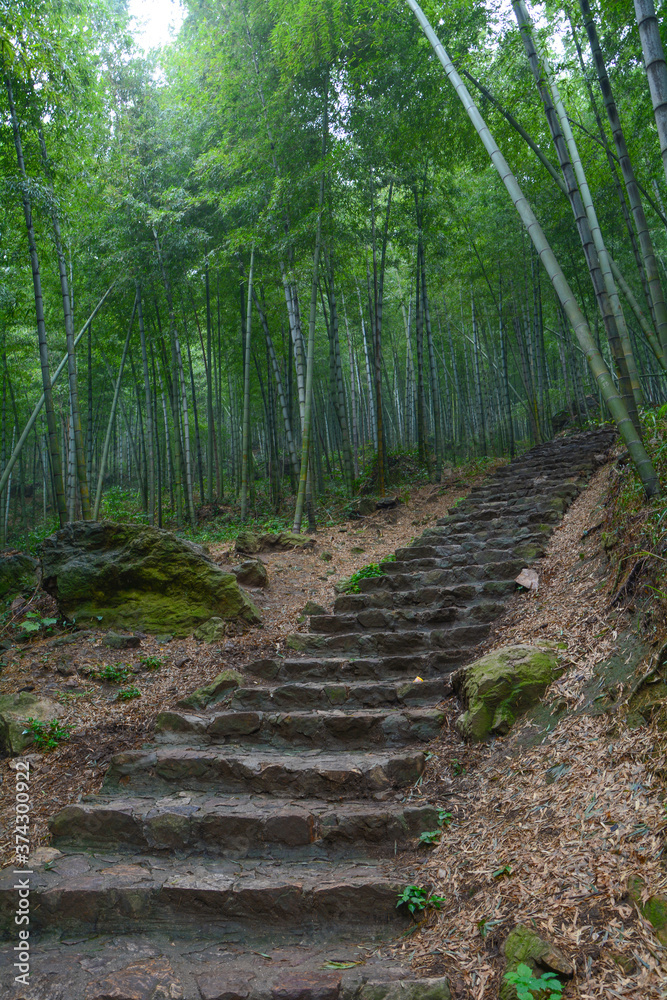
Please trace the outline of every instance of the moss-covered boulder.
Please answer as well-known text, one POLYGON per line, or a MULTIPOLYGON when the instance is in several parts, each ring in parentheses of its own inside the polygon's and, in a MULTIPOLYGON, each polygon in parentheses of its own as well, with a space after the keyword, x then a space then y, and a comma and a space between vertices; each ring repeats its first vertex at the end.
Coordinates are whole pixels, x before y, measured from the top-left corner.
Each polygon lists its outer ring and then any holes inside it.
POLYGON ((239 586, 234 575, 224 572, 211 561, 200 547, 169 532, 143 525, 105 522, 73 522, 45 540, 40 549, 44 589, 56 599, 61 613, 80 624, 84 621, 154 634, 167 632, 179 637, 187 636, 201 623, 215 616, 226 619, 239 619, 255 624, 261 621, 258 610, 239 586))
POLYGON ((32 741, 32 735, 23 732, 26 728, 25 722, 29 718, 33 718, 41 722, 49 722, 62 716, 63 712, 62 708, 51 700, 25 692, 0 696, 0 751, 12 755, 20 754, 32 741))
POLYGON ((238 671, 231 669, 226 669, 221 672, 208 684, 197 689, 190 695, 178 702, 179 707, 186 708, 203 709, 225 698, 239 686, 242 681, 242 676, 238 671))
MULTIPOLYGON (((524 925, 517 925, 509 934, 504 945, 506 961, 506 972, 515 972, 522 963, 530 968, 535 978, 539 979, 544 973, 551 972, 561 980, 571 978, 574 972, 572 964, 563 952, 549 941, 536 933, 536 931, 524 925)), ((516 1000, 518 994, 514 985, 503 980, 499 993, 500 1000, 516 1000)))
POLYGON ((0 599, 13 598, 20 594, 30 590, 34 590, 38 583, 39 578, 38 574, 39 564, 35 558, 24 553, 11 551, 0 553, 0 599))
POLYGON ((210 643, 222 641, 225 637, 227 624, 225 620, 219 617, 213 617, 201 624, 193 633, 193 638, 198 641, 210 643))
POLYGON ((544 642, 538 645, 519 645, 502 647, 488 654, 457 672, 451 680, 455 690, 463 702, 465 710, 457 721, 457 727, 463 736, 473 741, 481 741, 490 736, 506 735, 518 715, 540 699, 551 682, 563 672, 559 664, 559 648, 557 644, 544 642))

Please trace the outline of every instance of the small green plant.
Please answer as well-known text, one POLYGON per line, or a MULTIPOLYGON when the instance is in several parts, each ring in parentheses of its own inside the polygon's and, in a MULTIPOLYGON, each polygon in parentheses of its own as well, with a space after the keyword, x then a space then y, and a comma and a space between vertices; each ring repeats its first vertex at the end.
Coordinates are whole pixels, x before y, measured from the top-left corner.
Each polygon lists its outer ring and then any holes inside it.
POLYGON ((454 775, 457 776, 465 774, 465 768, 458 759, 452 759, 451 764, 452 770, 454 775))
POLYGON ((422 844, 430 846, 439 843, 442 834, 442 830, 436 830, 432 831, 425 831, 420 834, 419 839, 419 844, 422 844))
POLYGON ((441 827, 450 825, 452 821, 453 817, 451 812, 448 812, 442 809, 440 809, 438 813, 438 822, 441 827))
POLYGON ((129 687, 120 689, 117 694, 117 701, 127 701, 141 697, 141 691, 135 686, 129 686, 129 687))
POLYGON ((551 972, 543 973, 539 978, 535 977, 530 967, 521 963, 515 972, 505 974, 504 979, 515 986, 518 1000, 561 1000, 563 987, 555 974, 551 972))
POLYGON ((24 735, 31 734, 34 745, 39 749, 46 751, 54 749, 62 742, 69 740, 74 726, 68 723, 62 723, 54 719, 47 722, 42 722, 32 717, 28 717, 25 721, 26 729, 22 730, 24 735))
POLYGON ((43 631, 50 633, 53 625, 57 624, 58 619, 51 617, 42 617, 39 613, 28 611, 25 615, 24 620, 19 624, 24 633, 29 634, 37 633, 43 631))
POLYGON ((512 868, 509 864, 505 864, 498 867, 492 874, 492 878, 496 879, 511 875, 512 873, 512 868))
POLYGON ((382 576, 383 572, 378 564, 370 563, 354 572, 351 576, 339 582, 337 589, 341 592, 348 593, 360 593, 359 581, 368 578, 382 576))
POLYGON ((399 895, 396 907, 406 906, 412 915, 430 908, 439 910, 445 901, 445 897, 430 894, 426 889, 415 885, 407 885, 399 895))
POLYGON ((165 662, 164 658, 154 655, 149 655, 140 659, 139 662, 144 669, 152 671, 158 670, 163 666, 165 662))
POLYGON ((106 683, 117 684, 122 684, 127 682, 130 677, 130 668, 125 664, 119 663, 113 665, 107 664, 98 670, 93 672, 91 676, 95 679, 106 683))

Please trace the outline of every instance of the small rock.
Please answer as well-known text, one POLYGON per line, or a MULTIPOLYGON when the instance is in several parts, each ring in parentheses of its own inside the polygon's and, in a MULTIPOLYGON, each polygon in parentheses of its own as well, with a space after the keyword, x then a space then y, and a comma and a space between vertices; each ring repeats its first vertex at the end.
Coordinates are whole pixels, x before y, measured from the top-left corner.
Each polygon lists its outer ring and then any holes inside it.
POLYGON ((109 631, 102 640, 102 645, 114 649, 122 650, 136 648, 140 647, 141 639, 139 635, 125 634, 109 631))
POLYGON ((644 902, 646 884, 640 876, 631 876, 628 883, 628 890, 633 901, 645 919, 651 924, 658 939, 663 945, 667 945, 667 895, 661 894, 650 895, 644 902))
POLYGON ((174 638, 173 634, 169 633, 163 633, 155 635, 155 641, 159 644, 167 644, 171 642, 174 638))
POLYGON ((321 561, 328 562, 332 561, 333 557, 332 553, 328 551, 323 551, 319 557, 321 561))
POLYGON ((0 750, 4 750, 10 754, 18 754, 32 742, 32 736, 24 733, 26 719, 30 717, 35 718, 42 723, 61 717, 63 713, 62 708, 47 698, 35 696, 24 689, 17 694, 4 695, 0 697, 0 750))
POLYGON ((399 502, 398 498, 395 496, 390 496, 381 498, 376 501, 376 508, 380 510, 395 508, 399 502))
POLYGON ((30 859, 31 867, 42 866, 40 865, 46 864, 62 856, 62 852, 54 848, 44 847, 39 847, 30 853, 30 859))
POLYGON ((317 603, 309 600, 306 603, 302 610, 301 614, 305 616, 322 615, 327 615, 328 613, 326 609, 317 603))
POLYGON ((238 582, 244 586, 265 588, 269 586, 269 579, 267 570, 265 564, 259 559, 250 559, 242 562, 240 566, 232 568, 232 571, 236 577, 238 582))
POLYGON ((25 598, 20 596, 16 598, 11 602, 10 606, 10 610, 13 614, 17 612, 26 605, 27 602, 25 598))
POLYGON ((191 657, 185 656, 187 657, 181 657, 174 661, 175 667, 180 669, 184 667, 188 663, 190 662, 191 657))
MULTIPOLYGON (((507 961, 506 972, 515 972, 520 964, 527 964, 538 978, 546 971, 550 971, 570 979, 574 973, 573 965, 560 949, 525 925, 517 925, 508 936, 504 945, 504 950, 507 961)), ((517 994, 514 985, 504 981, 500 988, 500 1000, 515 1000, 517 994)))
POLYGON ((226 669, 220 673, 207 685, 197 689, 189 696, 178 702, 178 707, 189 708, 204 708, 220 700, 237 688, 242 681, 242 676, 239 672, 232 669, 226 669))
POLYGON ((224 619, 217 617, 213 617, 198 627, 193 633, 194 640, 210 643, 222 640, 225 636, 226 628, 228 623, 224 619))
POLYGON ((351 554, 358 555, 363 554, 366 550, 362 547, 356 546, 351 548, 351 554))
POLYGON ((77 642, 80 634, 75 635, 71 634, 65 634, 55 638, 49 643, 49 647, 54 648, 73 644, 77 642))

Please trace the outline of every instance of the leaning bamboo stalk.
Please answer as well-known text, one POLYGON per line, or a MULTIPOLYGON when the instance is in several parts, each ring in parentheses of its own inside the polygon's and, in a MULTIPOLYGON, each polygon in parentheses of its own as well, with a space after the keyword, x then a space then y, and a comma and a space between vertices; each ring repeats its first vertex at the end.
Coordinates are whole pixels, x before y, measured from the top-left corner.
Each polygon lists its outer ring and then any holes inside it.
MULTIPOLYGON (((0 480, 0 495, 3 491, 13 468, 45 402, 45 397, 42 393, 35 407, 31 416, 26 424, 22 433, 11 454, 0 480)), ((115 285, 115 280, 107 290, 74 340, 74 347, 78 346, 81 339, 115 285)), ((68 355, 66 354, 58 365, 51 380, 51 386, 53 386, 68 362, 68 355)))
POLYGON ((654 4, 653 0, 634 0, 634 4, 639 32, 658 134, 664 170, 667 177, 667 66, 654 4))
POLYGON ((416 0, 407 0, 464 107, 503 182, 552 282, 557 295, 575 331, 577 338, 586 357, 598 387, 626 445, 648 496, 661 495, 661 486, 650 459, 619 395, 578 303, 534 213, 485 122, 446 52, 416 0))

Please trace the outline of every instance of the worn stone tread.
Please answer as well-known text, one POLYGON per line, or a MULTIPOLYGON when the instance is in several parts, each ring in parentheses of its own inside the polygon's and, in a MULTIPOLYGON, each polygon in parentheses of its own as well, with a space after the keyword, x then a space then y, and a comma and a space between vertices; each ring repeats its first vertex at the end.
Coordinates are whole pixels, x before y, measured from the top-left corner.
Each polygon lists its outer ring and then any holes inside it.
POLYGON ((292 753, 234 747, 209 747, 159 747, 151 751, 129 751, 115 756, 105 777, 104 790, 132 793, 140 791, 169 790, 175 787, 189 791, 214 788, 219 794, 241 792, 341 799, 364 798, 414 784, 422 774, 425 764, 424 752, 419 749, 398 750, 391 752, 336 752, 296 747, 292 753))
POLYGON ((179 793, 156 798, 147 796, 90 796, 87 800, 65 807, 52 820, 50 826, 54 845, 59 847, 114 848, 125 846, 136 850, 175 851, 203 851, 210 854, 244 857, 278 849, 281 857, 291 848, 323 855, 357 850, 362 843, 370 850, 391 841, 403 847, 413 843, 422 831, 437 829, 438 809, 425 802, 403 803, 390 801, 380 804, 372 800, 335 803, 323 800, 300 799, 294 800, 270 796, 222 796, 203 793, 179 793))

